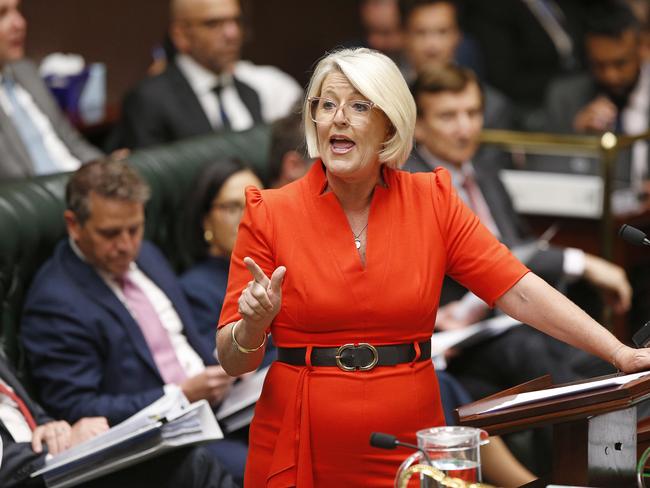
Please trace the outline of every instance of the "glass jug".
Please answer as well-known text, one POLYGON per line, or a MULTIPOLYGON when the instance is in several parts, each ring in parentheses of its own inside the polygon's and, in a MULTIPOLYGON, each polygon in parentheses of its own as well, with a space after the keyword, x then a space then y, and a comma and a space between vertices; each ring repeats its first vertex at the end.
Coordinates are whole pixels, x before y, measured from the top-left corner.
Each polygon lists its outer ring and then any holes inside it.
MULTIPOLYGON (((401 488, 408 485, 404 480, 411 477, 406 475, 409 468, 416 465, 428 465, 430 460, 431 466, 439 470, 447 476, 461 479, 470 483, 481 482, 480 455, 480 446, 489 443, 487 432, 477 428, 457 426, 437 427, 421 430, 416 433, 418 446, 428 454, 428 461, 419 451, 410 456, 401 465, 395 479, 395 488, 401 488)), ((421 475, 421 487, 432 487, 437 486, 434 481, 421 475)))

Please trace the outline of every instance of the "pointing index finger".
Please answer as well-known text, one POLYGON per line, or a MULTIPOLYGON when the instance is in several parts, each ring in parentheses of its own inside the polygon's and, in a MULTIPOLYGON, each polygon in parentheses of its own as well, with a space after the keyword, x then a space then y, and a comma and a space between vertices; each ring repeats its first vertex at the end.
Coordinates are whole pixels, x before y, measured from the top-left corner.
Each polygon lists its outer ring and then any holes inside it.
POLYGON ((251 257, 245 257, 243 261, 249 271, 253 277, 256 283, 260 284, 266 288, 269 282, 269 278, 265 275, 263 271, 251 257))

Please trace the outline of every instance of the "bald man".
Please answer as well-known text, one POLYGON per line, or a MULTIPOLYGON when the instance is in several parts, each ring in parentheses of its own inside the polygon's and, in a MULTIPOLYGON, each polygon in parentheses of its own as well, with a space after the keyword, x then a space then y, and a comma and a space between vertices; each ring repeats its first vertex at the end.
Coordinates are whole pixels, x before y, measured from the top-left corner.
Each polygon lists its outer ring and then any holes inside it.
POLYGON ((135 148, 171 142, 188 137, 224 130, 241 131, 260 123, 268 123, 287 115, 293 105, 302 95, 301 87, 288 75, 274 67, 257 65, 240 59, 244 33, 241 8, 238 0, 172 0, 170 7, 171 20, 169 34, 178 54, 160 75, 149 78, 140 83, 125 99, 119 139, 124 147, 135 148))

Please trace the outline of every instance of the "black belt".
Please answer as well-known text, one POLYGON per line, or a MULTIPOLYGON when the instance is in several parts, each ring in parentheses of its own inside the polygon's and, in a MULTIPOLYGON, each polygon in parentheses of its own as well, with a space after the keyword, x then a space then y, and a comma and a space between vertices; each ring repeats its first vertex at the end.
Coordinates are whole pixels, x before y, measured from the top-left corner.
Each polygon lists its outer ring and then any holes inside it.
MULTIPOLYGON (((366 343, 346 344, 339 347, 313 347, 311 354, 311 366, 336 366, 345 371, 368 371, 377 366, 394 366, 398 364, 413 362, 416 356, 416 350, 413 343, 392 345, 375 346, 366 343)), ((278 347, 278 361, 297 366, 305 366, 306 347, 294 348, 278 347)), ((419 343, 420 354, 416 361, 431 360, 431 341, 427 340, 419 343)))

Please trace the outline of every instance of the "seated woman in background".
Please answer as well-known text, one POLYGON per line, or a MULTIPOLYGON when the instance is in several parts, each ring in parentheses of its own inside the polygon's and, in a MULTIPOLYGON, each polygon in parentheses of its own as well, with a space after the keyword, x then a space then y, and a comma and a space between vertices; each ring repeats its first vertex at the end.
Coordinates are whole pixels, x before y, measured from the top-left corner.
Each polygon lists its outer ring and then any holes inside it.
POLYGON ((193 197, 188 203, 187 211, 190 234, 188 238, 192 256, 197 263, 181 276, 181 284, 191 306, 198 327, 202 335, 215 346, 215 331, 225 294, 228 277, 230 257, 237 236, 237 232, 245 204, 244 190, 248 185, 262 189, 262 183, 252 170, 239 160, 231 159, 208 164, 199 174, 196 181, 193 197))

